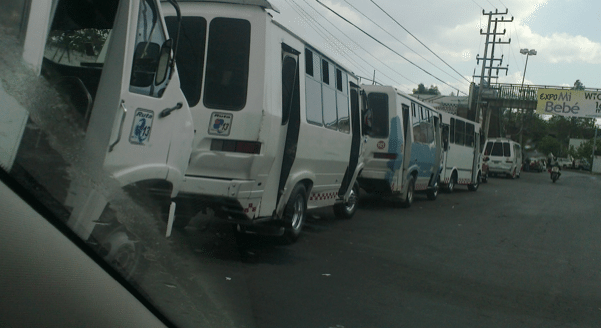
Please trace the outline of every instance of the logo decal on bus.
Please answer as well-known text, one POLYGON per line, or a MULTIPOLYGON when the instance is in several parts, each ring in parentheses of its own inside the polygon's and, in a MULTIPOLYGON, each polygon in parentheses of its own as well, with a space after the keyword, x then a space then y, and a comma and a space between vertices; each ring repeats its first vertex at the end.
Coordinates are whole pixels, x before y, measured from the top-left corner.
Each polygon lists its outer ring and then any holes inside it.
POLYGON ((386 145, 384 141, 379 141, 377 144, 377 148, 381 150, 385 148, 386 145))
POLYGON ((211 118, 209 122, 209 126, 208 133, 213 135, 228 136, 230 132, 233 116, 233 114, 227 113, 221 113, 215 112, 211 114, 211 118))
POLYGON ((148 142, 152 128, 154 113, 153 111, 142 109, 137 109, 135 112, 131 131, 129 139, 130 143, 144 145, 148 142))

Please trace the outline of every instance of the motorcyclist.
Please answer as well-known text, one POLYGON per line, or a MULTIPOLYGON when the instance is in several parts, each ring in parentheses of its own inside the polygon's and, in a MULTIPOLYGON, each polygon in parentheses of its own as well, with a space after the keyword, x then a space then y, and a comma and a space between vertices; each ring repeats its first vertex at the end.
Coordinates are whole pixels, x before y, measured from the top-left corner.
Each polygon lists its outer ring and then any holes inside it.
POLYGON ((557 166, 559 168, 558 177, 561 175, 561 167, 558 162, 556 157, 550 152, 547 159, 549 171, 550 173, 550 171, 553 166, 557 166))

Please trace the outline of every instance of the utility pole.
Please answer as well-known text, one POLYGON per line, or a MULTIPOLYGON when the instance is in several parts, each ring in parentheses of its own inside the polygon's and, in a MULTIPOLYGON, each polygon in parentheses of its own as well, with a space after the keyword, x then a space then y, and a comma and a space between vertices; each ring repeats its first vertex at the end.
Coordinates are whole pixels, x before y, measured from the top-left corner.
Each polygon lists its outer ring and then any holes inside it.
POLYGON ((486 115, 483 113, 482 98, 483 89, 490 87, 492 77, 497 79, 499 70, 505 70, 506 74, 507 74, 508 67, 501 67, 503 59, 503 55, 501 58, 494 58, 495 44, 509 44, 511 40, 502 43, 501 38, 496 41, 496 35, 505 35, 506 31, 505 29, 501 32, 497 32, 497 27, 498 23, 509 22, 513 22, 513 17, 509 20, 505 20, 503 16, 501 16, 501 19, 495 17, 493 21, 493 16, 507 15, 508 9, 503 13, 499 13, 497 8, 494 13, 491 11, 487 13, 483 10, 483 15, 488 15, 488 24, 486 34, 480 29, 480 35, 486 35, 484 57, 480 58, 477 54, 477 64, 482 60, 482 64, 481 75, 475 77, 480 77, 480 83, 478 91, 476 121, 480 123, 480 116, 484 121, 484 133, 486 138, 488 138, 489 126, 491 113, 491 109, 487 105, 486 115), (490 57, 488 56, 489 44, 492 45, 491 50, 490 57), (498 66, 492 67, 495 61, 499 62, 498 66), (492 70, 496 70, 496 76, 492 75, 492 70), (493 31, 491 33, 491 27, 493 31), (492 35, 492 41, 490 40, 492 35))

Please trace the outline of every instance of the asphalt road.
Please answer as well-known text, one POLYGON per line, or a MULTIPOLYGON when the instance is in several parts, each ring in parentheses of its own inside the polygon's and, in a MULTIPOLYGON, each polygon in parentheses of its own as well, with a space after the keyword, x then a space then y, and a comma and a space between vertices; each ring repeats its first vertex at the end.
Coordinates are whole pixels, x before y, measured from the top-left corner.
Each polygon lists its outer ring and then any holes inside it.
MULTIPOLYGON (((546 173, 523 173, 521 179, 492 178, 474 193, 461 186, 452 194, 441 193, 436 201, 430 201, 420 194, 410 209, 397 209, 392 202, 363 193, 358 213, 350 220, 335 219, 331 209, 312 212, 302 235, 295 245, 284 246, 269 237, 250 237, 241 248, 228 224, 208 216, 199 216, 184 230, 175 232, 171 238, 164 239, 164 223, 158 218, 140 216, 142 227, 145 221, 156 228, 135 231, 145 245, 144 267, 136 278, 136 284, 151 301, 177 325, 183 327, 306 327, 310 328, 399 327, 601 327, 601 177, 579 172, 566 171, 554 185, 546 173)), ((38 152, 47 148, 45 138, 24 138, 36 153, 21 151, 18 163, 60 202, 65 196, 67 183, 62 163, 53 152, 38 152), (53 174, 47 174, 48 157, 53 160, 53 174)))
POLYGON ((172 241, 179 249, 186 271, 180 271, 179 284, 190 293, 201 286, 206 295, 198 299, 189 298, 202 313, 203 304, 211 303, 216 315, 228 317, 228 325, 242 327, 600 327, 601 320, 601 177, 567 170, 554 185, 546 173, 523 173, 521 179, 492 178, 474 193, 461 186, 452 194, 441 193, 435 202, 419 195, 410 209, 398 209, 390 202, 363 193, 358 214, 350 220, 335 219, 330 209, 313 212, 303 234, 296 244, 284 247, 269 237, 251 237, 241 249, 228 226, 209 219, 198 219, 182 232, 176 232, 172 241))

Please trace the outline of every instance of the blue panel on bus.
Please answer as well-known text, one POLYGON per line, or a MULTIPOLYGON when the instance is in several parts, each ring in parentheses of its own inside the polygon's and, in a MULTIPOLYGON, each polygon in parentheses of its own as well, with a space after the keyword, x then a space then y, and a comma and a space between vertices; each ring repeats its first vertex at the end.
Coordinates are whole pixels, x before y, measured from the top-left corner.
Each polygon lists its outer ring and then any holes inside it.
POLYGON ((389 182, 387 183, 392 184, 395 173, 397 171, 401 168, 403 159, 402 152, 402 148, 403 140, 401 124, 400 119, 397 115, 391 119, 388 146, 388 153, 393 153, 397 155, 395 159, 387 162, 387 167, 391 170, 386 173, 385 179, 389 182))
POLYGON ((427 177, 429 178, 432 172, 432 168, 434 164, 435 158, 436 148, 428 144, 413 143, 411 153, 411 163, 415 162, 419 168, 418 173, 418 177, 427 177))

